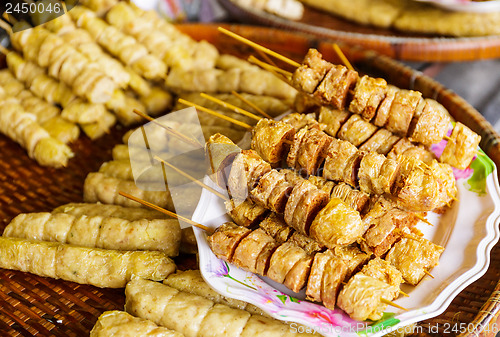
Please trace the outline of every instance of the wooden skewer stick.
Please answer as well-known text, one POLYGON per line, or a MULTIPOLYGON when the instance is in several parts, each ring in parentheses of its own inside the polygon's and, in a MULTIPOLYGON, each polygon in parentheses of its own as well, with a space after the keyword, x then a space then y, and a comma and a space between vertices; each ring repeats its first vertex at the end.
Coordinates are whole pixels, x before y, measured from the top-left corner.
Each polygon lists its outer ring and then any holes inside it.
POLYGON ((231 94, 238 98, 246 104, 252 108, 260 114, 267 118, 272 119, 273 119, 270 115, 265 112, 256 105, 245 98, 241 95, 235 91, 232 91, 231 94))
POLYGON ((429 276, 434 279, 435 277, 430 273, 426 270, 424 268, 424 273, 428 275, 429 276))
POLYGON ((226 201, 229 201, 229 198, 226 196, 200 181, 171 164, 159 157, 158 156, 154 156, 153 158, 171 168, 183 176, 189 179, 198 185, 206 189, 220 198, 226 201))
POLYGON ((256 49, 256 51, 259 55, 260 57, 264 59, 264 61, 276 67, 278 67, 274 61, 265 53, 258 49, 256 49))
POLYGON ((339 47, 337 43, 334 43, 333 45, 333 49, 334 49, 336 53, 344 64, 348 69, 353 71, 355 70, 351 64, 348 59, 342 51, 340 47, 339 47))
MULTIPOLYGON (((0 20, 0 28, 1 28, 6 31, 9 35, 12 35, 13 33, 12 28, 6 21, 0 20)), ((5 49, 6 48, 2 46, 2 48, 3 48, 5 49)), ((5 54, 7 54, 3 52, 3 51, 1 52, 5 54)))
POLYGON ((221 27, 218 27, 218 31, 223 33, 239 41, 263 52, 267 54, 283 61, 295 67, 300 67, 300 64, 278 53, 260 45, 241 36, 228 30, 221 27))
POLYGON ((405 297, 411 297, 409 295, 401 290, 399 290, 399 293, 405 297))
POLYGON ((382 297, 381 302, 382 302, 386 304, 403 310, 407 311, 409 310, 393 302, 383 298, 382 297))
POLYGON ((198 140, 186 136, 170 127, 167 126, 160 123, 151 117, 142 112, 135 109, 132 111, 147 120, 163 128, 173 135, 185 142, 196 147, 205 147, 197 141, 198 140))
POLYGON ((414 214, 415 217, 431 226, 435 226, 425 218, 417 214, 414 214))
POLYGON ((259 121, 263 118, 256 115, 238 107, 231 104, 223 101, 217 98, 204 93, 200 93, 201 97, 205 98, 221 106, 232 110, 237 113, 241 114, 256 120, 259 121))
POLYGON ((211 234, 213 231, 212 229, 203 225, 197 223, 189 219, 172 212, 153 204, 141 199, 121 191, 119 193, 120 195, 129 199, 137 202, 152 209, 156 210, 163 213, 190 224, 193 226, 197 227, 206 231, 211 234))
POLYGON ((224 115, 217 112, 194 103, 187 101, 183 99, 179 99, 178 102, 185 105, 192 106, 201 111, 203 111, 232 123, 238 125, 247 129, 252 129, 252 126, 240 121, 224 115))
POLYGON ((278 73, 279 73, 287 77, 287 78, 291 78, 292 77, 292 73, 287 71, 280 68, 264 62, 251 55, 248 59, 248 61, 257 65, 267 70, 269 70, 271 69, 278 73))

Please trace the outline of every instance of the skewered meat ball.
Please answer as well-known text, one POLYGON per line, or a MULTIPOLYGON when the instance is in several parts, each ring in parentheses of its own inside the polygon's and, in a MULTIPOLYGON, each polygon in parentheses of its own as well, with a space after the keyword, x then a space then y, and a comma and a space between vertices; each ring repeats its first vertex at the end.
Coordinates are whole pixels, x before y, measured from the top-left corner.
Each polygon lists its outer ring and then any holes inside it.
POLYGON ((459 122, 457 122, 454 127, 451 135, 440 159, 443 158, 442 161, 460 169, 465 169, 475 156, 477 147, 481 139, 481 137, 476 134, 466 126, 459 122))
POLYGON ((93 11, 99 16, 102 16, 109 11, 112 7, 117 5, 119 2, 119 0, 80 0, 79 3, 84 6, 89 8, 93 11))
POLYGON ((167 72, 167 68, 164 62, 149 53, 145 47, 133 38, 124 34, 114 27, 109 25, 103 20, 98 18, 93 12, 82 7, 76 6, 69 13, 75 21, 78 27, 83 28, 88 31, 97 42, 111 54, 119 59, 126 65, 131 67, 132 69, 145 78, 154 80, 163 78, 167 72))
POLYGON ((87 58, 54 34, 40 26, 34 28, 15 33, 11 35, 11 40, 13 44, 18 50, 22 50, 26 59, 37 63, 42 67, 48 66, 50 75, 60 80, 72 88, 78 96, 87 98, 91 103, 105 103, 110 99, 110 95, 116 88, 115 83, 103 73, 97 69, 92 64, 88 63, 87 58), (41 50, 50 50, 50 52, 42 53, 41 50))

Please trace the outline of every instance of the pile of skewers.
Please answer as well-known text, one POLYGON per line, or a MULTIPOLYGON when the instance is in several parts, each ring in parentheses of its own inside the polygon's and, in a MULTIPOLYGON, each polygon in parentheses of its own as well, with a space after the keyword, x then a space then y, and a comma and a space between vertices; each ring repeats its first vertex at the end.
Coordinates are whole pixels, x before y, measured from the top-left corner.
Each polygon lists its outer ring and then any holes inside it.
POLYGON ((23 134, 21 130, 9 128, 8 123, 1 130, 28 150, 30 157, 35 158, 40 164, 57 167, 65 166, 73 154, 69 148, 64 146, 78 138, 81 129, 90 139, 96 139, 108 132, 117 121, 126 126, 133 126, 145 120, 132 112, 136 109, 154 117, 167 112, 172 108, 174 94, 182 95, 194 91, 209 91, 213 93, 247 92, 253 95, 265 95, 286 100, 288 105, 294 100, 296 91, 267 72, 229 55, 220 55, 214 46, 205 41, 197 42, 161 18, 154 12, 144 11, 132 4, 115 1, 84 1, 66 14, 37 27, 30 27, 14 33, 12 24, 21 25, 27 23, 0 21, 1 27, 9 33, 13 50, 1 48, 6 57, 10 77, 4 72, 1 87, 7 93, 0 96, 2 100, 14 98, 25 108, 17 110, 26 118, 33 120, 32 124, 65 144, 57 144, 53 141, 35 154, 33 149, 40 139, 23 134), (26 95, 30 92, 38 98, 38 104, 34 104, 34 99, 26 95), (17 80, 15 85, 10 83, 13 77, 17 80), (22 91, 22 98, 15 97, 22 91), (52 152, 57 154, 50 158, 52 152))

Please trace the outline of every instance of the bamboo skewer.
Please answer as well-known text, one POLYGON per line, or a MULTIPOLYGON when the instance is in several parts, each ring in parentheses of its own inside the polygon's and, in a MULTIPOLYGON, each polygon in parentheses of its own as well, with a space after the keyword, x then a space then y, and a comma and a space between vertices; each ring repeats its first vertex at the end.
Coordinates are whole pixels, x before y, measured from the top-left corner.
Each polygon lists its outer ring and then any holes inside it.
POLYGON ((194 107, 199 110, 203 111, 220 118, 228 121, 232 123, 247 129, 252 129, 252 126, 248 125, 248 124, 232 118, 219 113, 213 110, 204 107, 194 103, 187 101, 183 99, 179 99, 178 102, 185 105, 194 107))
POLYGON ((196 147, 204 147, 203 145, 198 142, 195 138, 191 138, 186 136, 170 127, 167 126, 162 124, 153 118, 138 110, 134 109, 133 112, 137 114, 147 120, 163 128, 173 135, 187 143, 196 147))
POLYGON ((231 94, 238 98, 243 102, 255 110, 260 114, 267 118, 272 119, 273 119, 270 115, 265 112, 256 105, 251 102, 235 91, 232 91, 231 94))
POLYGON ((228 30, 221 27, 218 27, 218 31, 250 46, 267 54, 283 61, 295 67, 299 67, 301 65, 300 64, 278 53, 260 45, 241 36, 228 30))
POLYGON ((255 120, 260 121, 262 118, 256 115, 238 107, 231 104, 223 101, 217 98, 204 93, 200 93, 201 97, 205 98, 221 106, 232 110, 237 113, 244 115, 255 120))
POLYGON ((137 202, 152 209, 156 210, 163 213, 190 224, 193 226, 197 227, 206 231, 211 234, 213 231, 212 229, 206 226, 197 223, 189 219, 170 211, 141 199, 124 192, 120 191, 119 194, 124 197, 137 202))
POLYGON ((425 218, 417 214, 414 214, 415 217, 427 224, 431 226, 435 226, 425 218))
POLYGON ((292 73, 287 71, 280 68, 264 62, 251 55, 248 59, 249 62, 257 65, 267 70, 274 70, 274 71, 283 75, 287 77, 287 79, 292 77, 292 73))
POLYGON ((188 174, 171 164, 161 158, 157 156, 154 156, 153 158, 171 168, 183 176, 189 179, 198 185, 206 189, 220 198, 226 201, 230 201, 228 197, 219 192, 195 178, 188 174))
POLYGON ((337 43, 334 43, 333 45, 333 49, 334 49, 336 53, 344 64, 348 69, 353 71, 355 70, 353 66, 351 64, 348 59, 342 51, 340 47, 339 47, 337 43))
MULTIPOLYGON (((9 35, 13 34, 12 28, 6 21, 2 20, 0 20, 0 28, 1 28, 6 31, 9 35)), ((5 50, 7 50, 6 48, 2 46, 5 50)), ((2 51, 2 53, 6 54, 6 53, 2 51)))
POLYGON ((431 273, 424 269, 424 273, 434 279, 435 278, 431 273))
POLYGON ((403 310, 407 311, 409 310, 393 302, 383 298, 382 297, 381 302, 382 302, 386 304, 403 310))

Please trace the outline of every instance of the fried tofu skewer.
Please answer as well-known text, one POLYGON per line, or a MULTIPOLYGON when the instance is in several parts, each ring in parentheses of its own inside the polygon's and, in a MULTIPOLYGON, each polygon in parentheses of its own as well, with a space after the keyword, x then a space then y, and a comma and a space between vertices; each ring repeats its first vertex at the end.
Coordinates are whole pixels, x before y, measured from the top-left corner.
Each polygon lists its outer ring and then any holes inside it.
MULTIPOLYGON (((290 167, 303 170, 308 175, 316 173, 317 169, 325 159, 325 168, 322 175, 329 180, 342 181, 354 187, 360 184, 363 191, 373 194, 381 194, 385 193, 396 198, 401 207, 417 212, 433 210, 445 204, 449 198, 448 194, 454 195, 454 180, 448 179, 450 185, 442 186, 443 182, 432 175, 430 169, 420 161, 414 158, 403 158, 402 164, 381 155, 361 152, 355 147, 347 142, 340 141, 329 136, 313 126, 303 128, 296 133, 293 126, 282 121, 279 122, 263 119, 252 130, 252 147, 261 155, 263 159, 274 165, 282 160, 288 151, 287 162, 290 167), (363 165, 363 159, 366 163, 370 160, 377 160, 377 173, 371 169, 372 163, 358 173, 358 168, 363 165), (284 140, 293 140, 293 145, 288 149, 284 140), (339 155, 344 159, 339 161, 339 155), (399 187, 394 190, 393 185, 399 187), (425 184, 420 180, 425 179, 425 184)), ((219 116, 219 114, 182 99, 181 103, 193 106, 209 113, 219 116)))
MULTIPOLYGON (((364 119, 369 120, 373 119, 376 126, 386 127, 390 131, 400 136, 408 136, 410 140, 428 145, 440 142, 447 135, 449 120, 440 110, 435 109, 422 100, 420 92, 408 90, 390 89, 384 79, 377 79, 366 76, 359 78, 357 73, 342 66, 333 65, 323 60, 321 55, 316 50, 310 49, 301 66, 294 61, 280 55, 280 59, 297 68, 292 77, 292 84, 296 89, 325 104, 334 106, 340 109, 348 107, 351 112, 361 115, 364 119), (350 98, 349 93, 352 89, 354 93, 350 98)), ((458 168, 467 167, 475 154, 476 149, 473 145, 479 144, 480 137, 473 133, 462 133, 460 142, 464 144, 458 168)), ((219 27, 219 31, 255 48, 259 45, 225 29, 219 27)), ((260 46, 260 50, 274 57, 277 53, 260 46)), ((447 162, 448 157, 445 156, 442 161, 447 162)), ((453 148, 450 152, 458 154, 453 148)), ((450 147, 456 146, 451 142, 450 147)), ((455 161, 451 161, 452 166, 455 161)))

